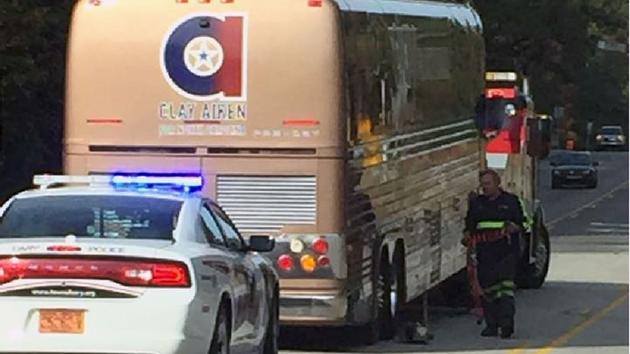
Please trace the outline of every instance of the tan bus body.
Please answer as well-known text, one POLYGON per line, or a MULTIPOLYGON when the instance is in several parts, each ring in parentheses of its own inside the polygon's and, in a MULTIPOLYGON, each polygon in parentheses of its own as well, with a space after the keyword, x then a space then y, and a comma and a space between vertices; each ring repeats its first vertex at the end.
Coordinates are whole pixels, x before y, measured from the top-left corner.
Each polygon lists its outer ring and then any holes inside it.
POLYGON ((379 309, 388 298, 393 311, 465 267, 465 251, 459 243, 467 204, 466 195, 477 187, 477 175, 484 158, 472 116, 476 100, 483 90, 484 52, 480 19, 471 7, 453 2, 394 0, 187 0, 79 0, 74 8, 68 55, 65 151, 65 171, 70 174, 130 172, 199 173, 206 179, 203 193, 219 202, 244 234, 275 234, 278 246, 269 256, 275 264, 281 258, 294 262, 291 270, 277 266, 281 281, 281 320, 286 325, 340 325, 388 322, 379 309), (327 252, 316 252, 311 245, 320 238, 326 240, 327 252), (379 288, 386 278, 390 288, 379 288), (315 259, 315 270, 307 267, 315 259))

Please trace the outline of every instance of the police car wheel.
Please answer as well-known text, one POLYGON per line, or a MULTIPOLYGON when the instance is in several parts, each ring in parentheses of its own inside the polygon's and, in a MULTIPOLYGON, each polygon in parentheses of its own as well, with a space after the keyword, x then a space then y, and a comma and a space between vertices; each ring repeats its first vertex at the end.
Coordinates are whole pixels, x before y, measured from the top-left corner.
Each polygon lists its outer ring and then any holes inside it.
POLYGON ((216 321, 211 344, 209 354, 230 354, 230 329, 229 318, 227 310, 225 306, 221 305, 216 321))
POLYGON ((269 320, 267 325, 265 337, 264 342, 263 354, 277 354, 279 350, 278 344, 279 328, 279 323, 278 318, 279 314, 278 295, 278 291, 276 290, 271 306, 269 316, 269 320))

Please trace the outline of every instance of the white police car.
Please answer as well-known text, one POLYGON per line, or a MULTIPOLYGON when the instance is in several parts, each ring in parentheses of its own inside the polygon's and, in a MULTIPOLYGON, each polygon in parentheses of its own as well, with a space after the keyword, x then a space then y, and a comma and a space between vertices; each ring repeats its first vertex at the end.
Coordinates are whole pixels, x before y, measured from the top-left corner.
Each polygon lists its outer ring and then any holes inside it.
POLYGON ((272 264, 256 252, 270 251, 275 244, 268 236, 253 236, 246 244, 230 220, 217 204, 192 192, 203 184, 200 176, 146 176, 117 175, 113 176, 35 176, 35 182, 41 189, 20 193, 8 201, 0 210, 0 353, 178 353, 182 354, 251 352, 276 354, 278 329, 278 280, 272 264), (65 187, 52 188, 57 183, 65 187))

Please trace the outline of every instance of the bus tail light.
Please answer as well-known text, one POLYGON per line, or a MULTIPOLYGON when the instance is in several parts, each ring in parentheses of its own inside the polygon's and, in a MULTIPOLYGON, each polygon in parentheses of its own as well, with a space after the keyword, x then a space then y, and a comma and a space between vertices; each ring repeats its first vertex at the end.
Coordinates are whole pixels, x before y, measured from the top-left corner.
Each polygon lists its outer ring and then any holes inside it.
POLYGON ((187 266, 183 263, 175 261, 137 260, 126 259, 122 260, 80 258, 21 258, 13 257, 0 259, 0 284, 19 279, 89 279, 108 280, 129 286, 154 287, 191 287, 190 278, 187 266))
POLYGON ((329 246, 328 242, 323 238, 319 238, 312 242, 312 250, 319 254, 325 254, 328 252, 329 246))
POLYGON ((319 267, 325 268, 330 266, 331 262, 329 257, 325 256, 320 256, 317 262, 319 267))
POLYGON ((304 271, 308 273, 310 273, 314 272, 317 267, 317 262, 315 258, 311 255, 306 254, 308 255, 303 255, 300 259, 301 266, 304 271))
POLYGON ((323 3, 323 0, 308 0, 308 6, 311 7, 322 7, 323 3))
POLYGON ((282 255, 278 258, 277 262, 277 266, 283 271, 284 271, 288 272, 293 270, 294 266, 294 261, 292 257, 288 255, 282 255))
POLYGON ((304 249, 305 248, 304 244, 301 240, 297 238, 293 238, 290 242, 289 247, 292 253, 301 253, 304 249))

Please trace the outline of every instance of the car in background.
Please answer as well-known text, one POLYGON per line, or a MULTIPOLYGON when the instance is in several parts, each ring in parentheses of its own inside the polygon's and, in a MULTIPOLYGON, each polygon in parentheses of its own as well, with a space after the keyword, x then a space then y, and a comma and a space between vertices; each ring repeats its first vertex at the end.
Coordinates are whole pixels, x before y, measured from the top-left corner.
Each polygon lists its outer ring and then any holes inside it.
POLYGON ((201 177, 177 176, 36 176, 35 183, 42 189, 23 192, 10 199, 0 210, 0 353, 158 353, 162 354, 225 353, 277 353, 279 289, 278 278, 272 263, 259 253, 273 250, 274 240, 267 236, 253 236, 246 242, 229 218, 216 203, 195 193, 202 185, 201 177), (55 184, 67 184, 55 189, 55 184))
POLYGON ((623 150, 626 146, 626 137, 621 126, 614 126, 603 126, 600 130, 596 137, 596 144, 595 146, 597 150, 612 149, 618 149, 623 150))
POLYGON ((551 176, 551 186, 553 190, 563 186, 584 186, 590 188, 596 188, 598 183, 598 172, 597 167, 599 163, 593 160, 590 152, 576 151, 564 151, 555 155, 550 163, 552 167, 551 176))

